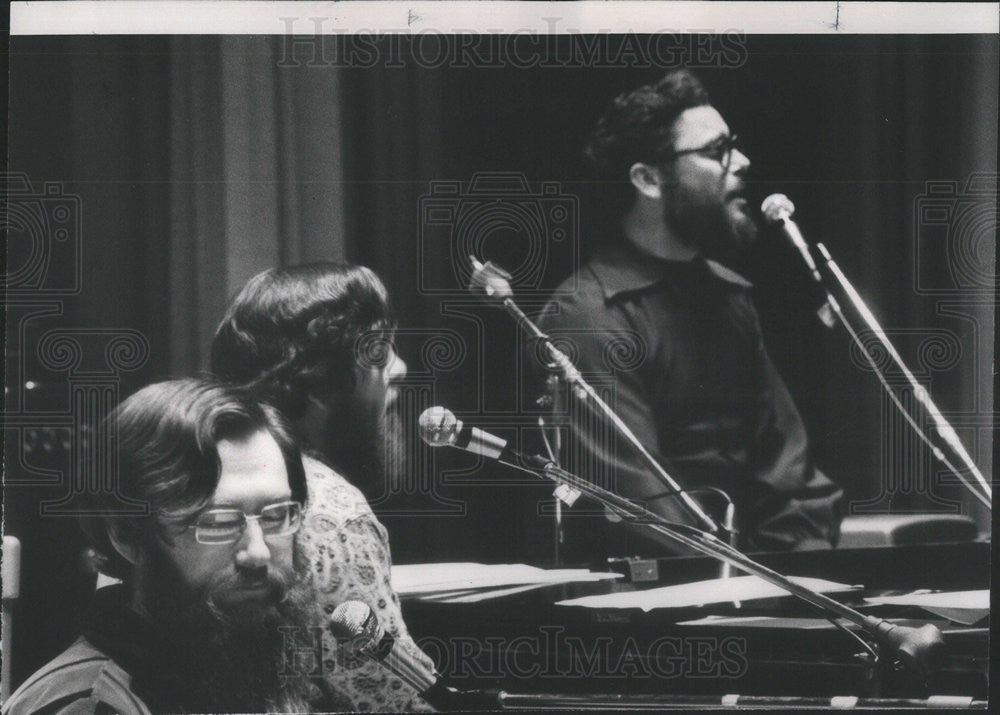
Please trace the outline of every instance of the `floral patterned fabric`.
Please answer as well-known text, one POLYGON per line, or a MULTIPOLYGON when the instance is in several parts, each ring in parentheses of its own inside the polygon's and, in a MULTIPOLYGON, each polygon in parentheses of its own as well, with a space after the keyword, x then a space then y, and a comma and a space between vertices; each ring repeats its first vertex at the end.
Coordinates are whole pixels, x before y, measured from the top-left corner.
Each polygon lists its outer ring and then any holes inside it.
MULTIPOLYGON (((382 627, 396 639, 397 646, 407 649, 430 669, 434 664, 413 642, 403 621, 398 598, 391 585, 391 558, 387 530, 377 519, 361 492, 340 475, 318 460, 306 456, 303 460, 307 481, 308 495, 303 524, 297 537, 301 549, 308 561, 315 588, 318 593, 317 614, 321 619, 328 619, 338 605, 348 600, 361 600, 372 609, 382 627)), ((356 711, 432 711, 413 689, 380 664, 338 648, 337 640, 329 629, 323 629, 323 673, 325 681, 344 699, 344 708, 356 711)))

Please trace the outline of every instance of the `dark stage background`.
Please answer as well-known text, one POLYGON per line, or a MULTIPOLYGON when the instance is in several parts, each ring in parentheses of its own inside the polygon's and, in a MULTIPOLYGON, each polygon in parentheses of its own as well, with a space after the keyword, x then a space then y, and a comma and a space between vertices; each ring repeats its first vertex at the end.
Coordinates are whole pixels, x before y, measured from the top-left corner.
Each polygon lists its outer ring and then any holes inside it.
MULTIPOLYGON (((70 516, 40 517, 40 502, 64 496, 71 471, 74 398, 82 384, 105 407, 148 382, 204 369, 209 341, 227 300, 250 276, 268 267, 322 259, 345 259, 370 265, 385 279, 399 311, 399 349, 411 368, 410 413, 434 401, 497 431, 525 436, 534 418, 515 330, 507 317, 462 295, 460 255, 470 247, 516 271, 519 302, 529 311, 573 268, 601 227, 601 188, 585 182, 577 161, 585 135, 610 97, 661 75, 663 68, 468 68, 308 66, 309 48, 301 45, 297 61, 282 38, 16 37, 11 48, 9 170, 43 213, 64 195, 79 214, 67 241, 52 245, 45 284, 8 294, 5 532, 23 540, 25 573, 15 639, 16 682, 67 644, 91 583, 81 565, 79 536, 70 516), (565 241, 550 241, 501 219, 449 240, 449 224, 431 224, 428 206, 466 207, 478 197, 581 210, 565 241), (470 198, 470 179, 483 172, 514 172, 527 180, 527 196, 515 200, 492 185, 470 198), (70 331, 82 346, 81 362, 59 361, 50 340, 70 331), (127 333, 134 354, 108 364, 108 343, 127 333)), ((779 190, 792 197, 805 235, 824 242, 862 293, 987 475, 991 474, 993 309, 995 273, 998 39, 994 37, 787 36, 747 38, 742 65, 701 71, 715 103, 742 138, 752 162, 752 202, 779 190)), ((875 378, 851 357, 847 335, 819 326, 805 273, 789 247, 765 230, 757 251, 743 268, 752 281, 771 353, 804 415, 821 468, 843 485, 855 509, 964 511, 988 529, 988 519, 944 477, 888 410, 875 378)), ((460 455, 429 454, 414 447, 408 469, 375 504, 391 533, 395 561, 551 562, 547 519, 535 515, 547 491, 460 455)), ((10 214, 10 267, 33 265, 29 220, 10 214)))

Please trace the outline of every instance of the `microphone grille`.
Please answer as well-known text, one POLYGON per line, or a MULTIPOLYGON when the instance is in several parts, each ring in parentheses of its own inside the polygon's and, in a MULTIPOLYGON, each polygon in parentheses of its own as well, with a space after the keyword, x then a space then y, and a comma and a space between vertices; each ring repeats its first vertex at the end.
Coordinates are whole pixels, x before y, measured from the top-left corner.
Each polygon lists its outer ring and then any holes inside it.
POLYGON ((473 271, 468 289, 473 292, 482 291, 489 297, 501 300, 512 297, 513 293, 509 282, 513 277, 503 269, 489 261, 482 265, 474 256, 470 256, 473 271))
POLYGON ((420 435, 424 442, 433 447, 452 445, 462 425, 451 411, 441 406, 432 406, 422 412, 418 420, 420 435))
POLYGON ((331 630, 337 638, 349 641, 362 649, 373 647, 382 639, 383 631, 372 609, 366 604, 360 601, 355 600, 342 603, 336 608, 330 618, 330 626, 331 630))
POLYGON ((770 223, 777 223, 783 218, 792 216, 795 210, 794 204, 783 194, 777 193, 769 196, 764 200, 761 206, 761 212, 770 223))

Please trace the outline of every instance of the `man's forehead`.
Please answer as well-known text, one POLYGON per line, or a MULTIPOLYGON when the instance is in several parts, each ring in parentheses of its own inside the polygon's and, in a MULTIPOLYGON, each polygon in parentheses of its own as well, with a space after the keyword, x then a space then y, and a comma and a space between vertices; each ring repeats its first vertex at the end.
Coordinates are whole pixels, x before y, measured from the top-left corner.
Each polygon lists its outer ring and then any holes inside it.
POLYGON ((705 105, 687 109, 679 115, 674 124, 673 129, 675 148, 679 150, 698 147, 719 137, 729 135, 729 127, 717 109, 709 105, 705 105))
POLYGON ((275 499, 287 498, 290 493, 289 481, 283 453, 272 435, 263 429, 245 438, 237 440, 221 440, 217 446, 221 469, 219 482, 211 501, 215 504, 234 504, 247 503, 254 504, 275 499))

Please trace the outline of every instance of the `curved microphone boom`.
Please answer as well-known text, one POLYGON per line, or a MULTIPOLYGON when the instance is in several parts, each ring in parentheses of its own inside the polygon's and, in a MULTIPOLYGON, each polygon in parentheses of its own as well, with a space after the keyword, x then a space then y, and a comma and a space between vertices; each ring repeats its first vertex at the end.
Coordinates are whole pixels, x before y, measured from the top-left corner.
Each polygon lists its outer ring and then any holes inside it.
POLYGON ((955 466, 917 423, 890 386, 882 370, 875 362, 856 329, 850 323, 823 280, 809 247, 795 223, 791 219, 795 209, 791 201, 784 194, 772 194, 764 200, 760 209, 767 220, 778 227, 793 244, 802 256, 814 279, 825 291, 827 302, 819 315, 828 325, 832 325, 832 315, 829 323, 821 312, 828 307, 848 332, 873 370, 888 396, 918 437, 928 446, 935 457, 987 508, 992 509, 992 488, 966 450, 954 429, 937 407, 924 387, 919 384, 896 350, 873 314, 822 243, 817 243, 816 247, 824 265, 865 324, 909 383, 915 399, 921 403, 931 418, 941 438, 961 461, 973 480, 955 466))
MULTIPOLYGON (((560 468, 554 462, 538 457, 546 464, 542 468, 528 471, 541 478, 548 479, 594 498, 619 516, 658 532, 676 543, 729 564, 749 574, 758 576, 828 613, 847 619, 865 631, 875 640, 889 648, 904 665, 923 676, 939 668, 945 651, 941 632, 931 624, 918 628, 901 626, 876 618, 866 616, 824 594, 812 590, 755 561, 733 547, 727 545, 712 534, 686 525, 671 523, 642 506, 560 468)), ((421 438, 431 446, 457 446, 457 433, 464 428, 449 410, 442 407, 431 407, 421 415, 421 438)))

